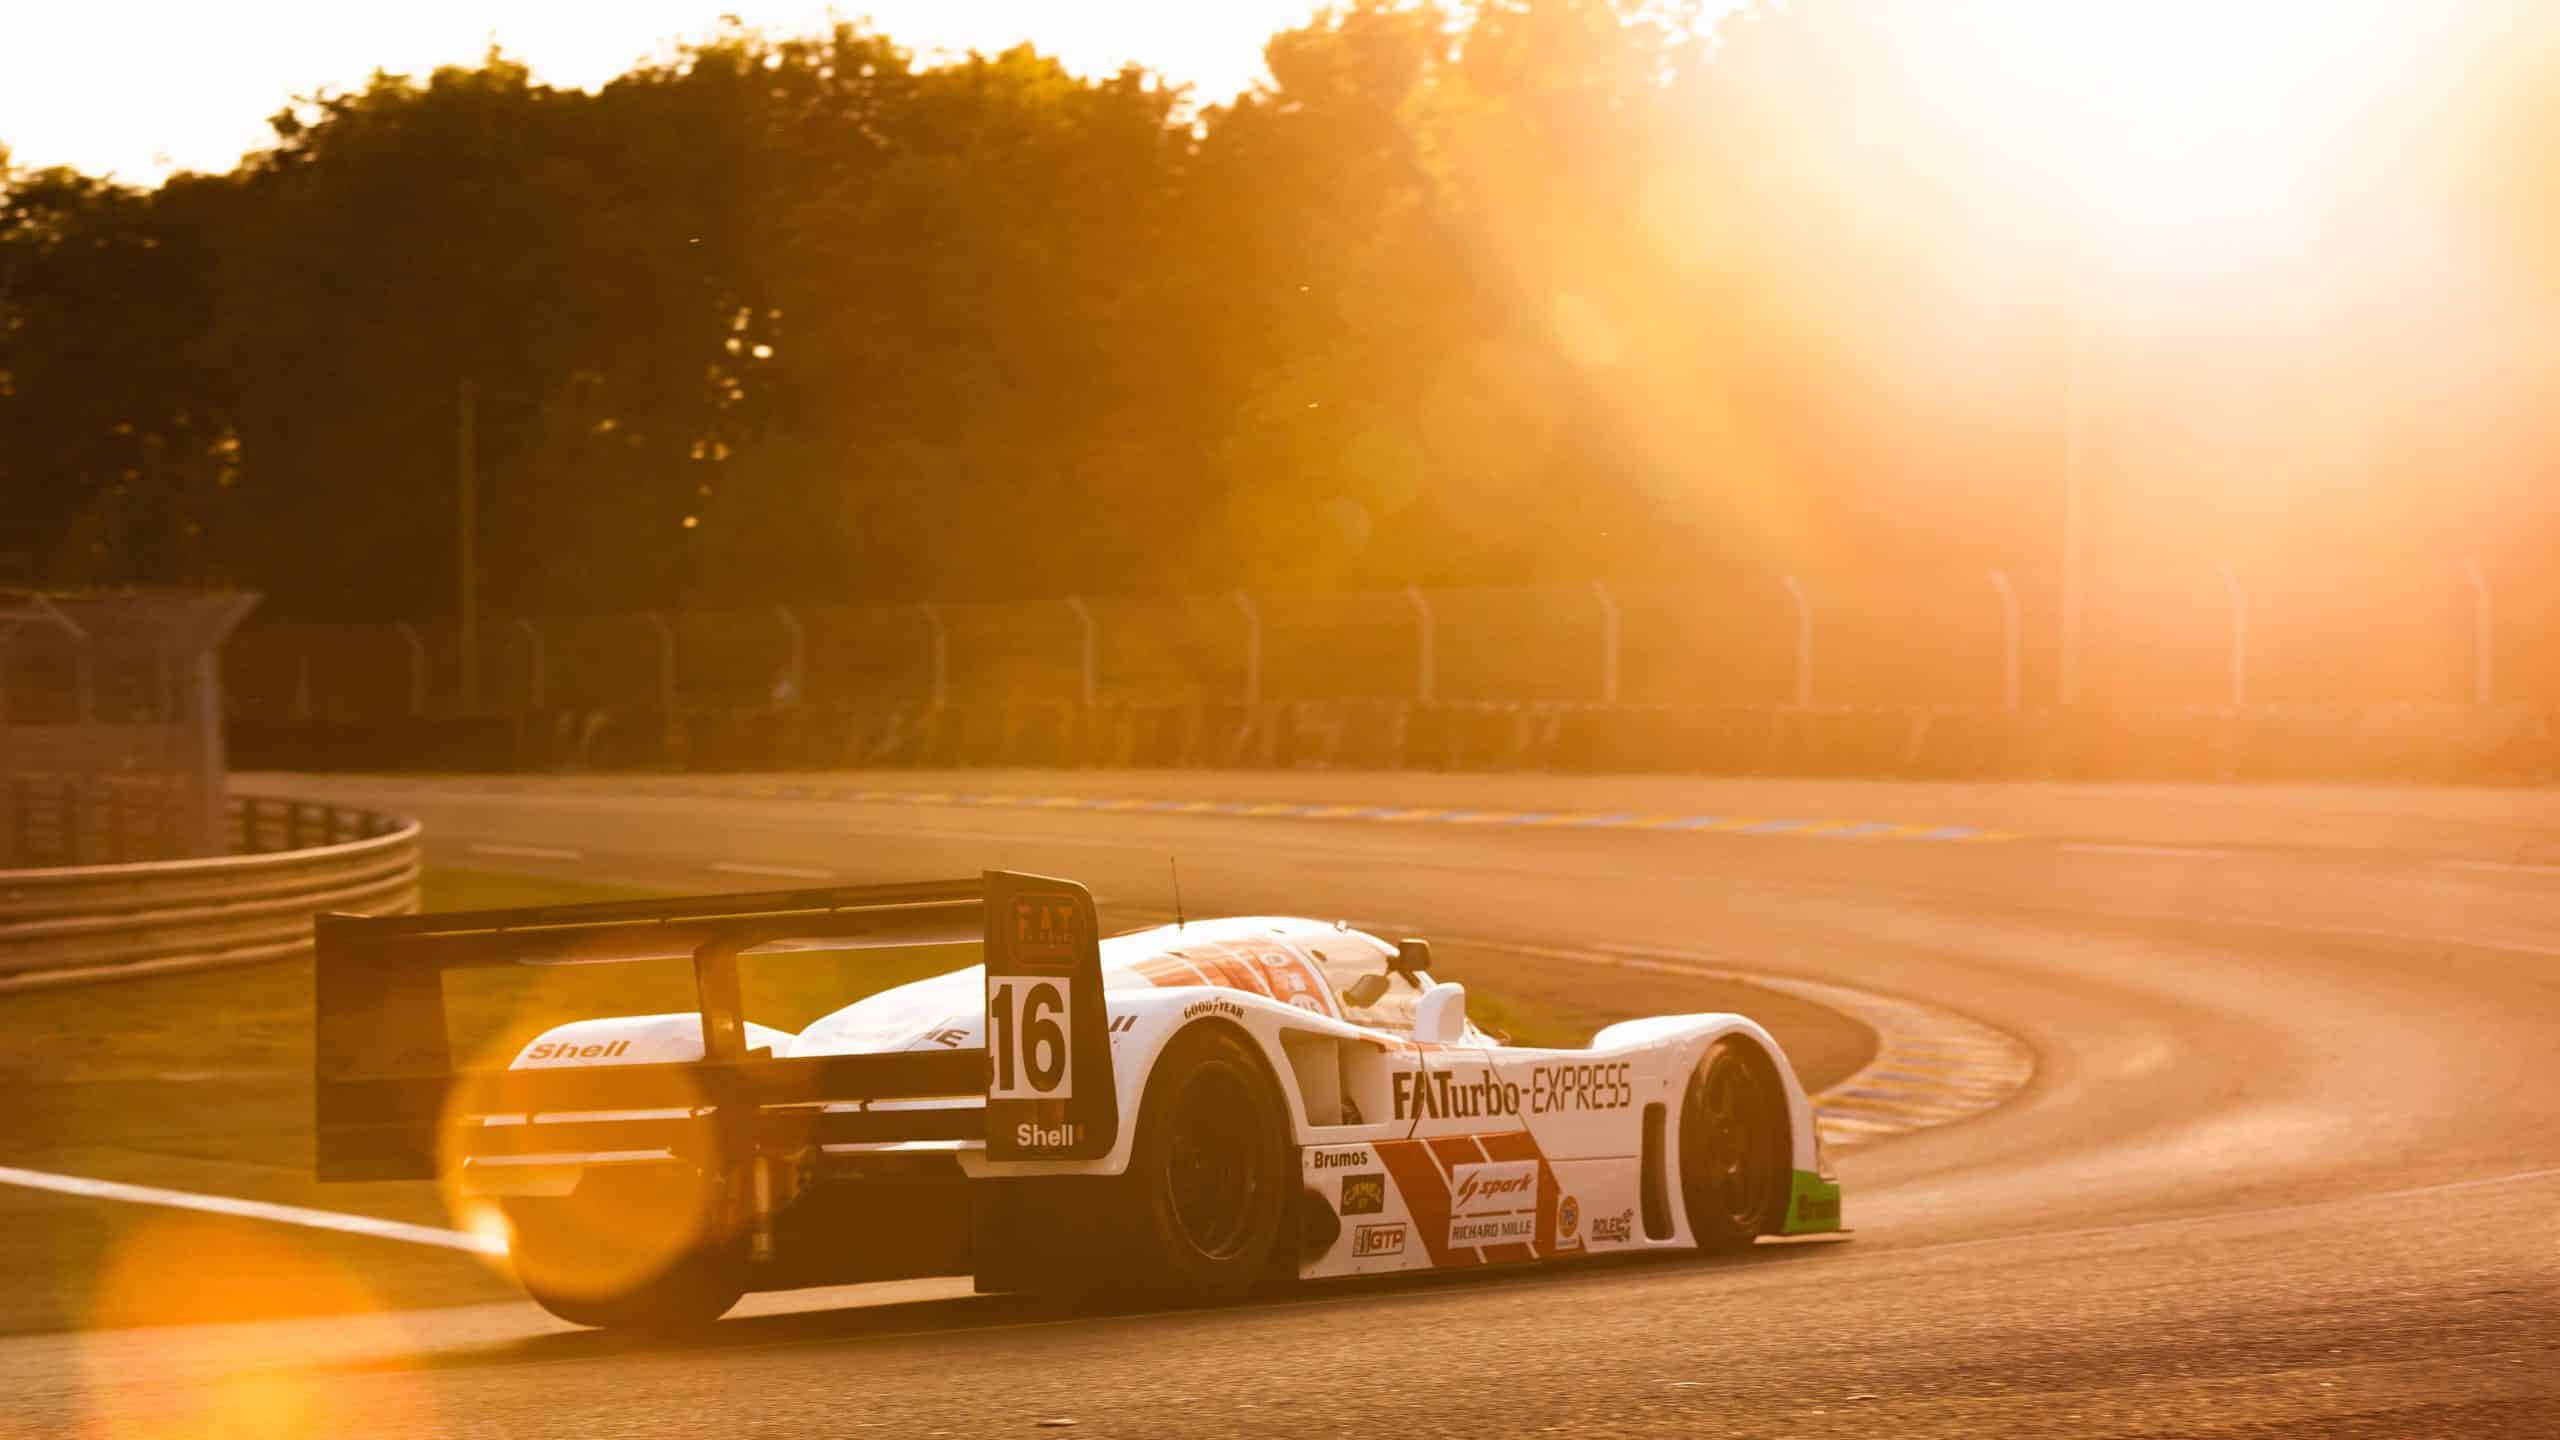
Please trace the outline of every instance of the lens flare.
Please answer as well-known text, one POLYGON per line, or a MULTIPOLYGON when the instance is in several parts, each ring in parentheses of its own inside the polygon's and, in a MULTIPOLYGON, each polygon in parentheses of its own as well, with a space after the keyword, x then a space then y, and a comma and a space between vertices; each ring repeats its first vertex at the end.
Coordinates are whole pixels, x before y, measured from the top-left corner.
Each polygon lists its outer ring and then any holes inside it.
MULTIPOLYGON (((529 1290, 583 1301, 608 1299, 642 1285, 709 1241, 720 1219, 717 1191, 695 1165, 681 1160, 587 1165, 542 1163, 541 1118, 513 1111, 482 1081, 454 1085, 438 1127, 445 1205, 456 1229, 505 1241, 508 1267, 529 1290)), ((461 1070, 467 1076, 505 1072, 551 1025, 611 1008, 592 994, 593 976, 578 967, 525 970, 502 997, 479 996, 492 1010, 473 1028, 487 1037, 461 1070)), ((597 1142, 573 1134, 558 1141, 561 1154, 589 1153, 597 1142)), ((698 1112, 703 1098, 698 1092, 675 1111, 698 1112)))
POLYGON ((347 1416, 361 1414, 370 1433, 411 1433, 431 1427, 415 1388, 396 1377, 321 1373, 301 1364, 310 1348, 296 1340, 303 1327, 325 1327, 330 1346, 406 1348, 400 1322, 350 1268, 327 1253, 327 1242, 287 1228, 156 1212, 120 1235, 104 1260, 89 1298, 81 1357, 88 1408, 77 1433, 100 1440, 188 1440, 205 1436, 297 1437, 347 1434, 347 1416), (132 1326, 201 1325, 176 1359, 163 1361, 166 1340, 131 1333, 132 1326), (166 1378, 187 1383, 134 1385, 136 1355, 166 1378), (262 1322, 267 1324, 221 1328, 220 1322, 262 1322))

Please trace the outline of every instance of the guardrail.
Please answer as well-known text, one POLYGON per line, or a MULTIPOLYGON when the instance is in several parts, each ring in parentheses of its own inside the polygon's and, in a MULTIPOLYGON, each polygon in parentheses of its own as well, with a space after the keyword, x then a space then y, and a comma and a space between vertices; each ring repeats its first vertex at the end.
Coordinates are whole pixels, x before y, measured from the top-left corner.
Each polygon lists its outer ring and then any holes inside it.
POLYGON ((235 854, 192 860, 0 871, 0 991, 282 960, 310 950, 312 914, 326 910, 392 914, 417 908, 421 829, 415 821, 319 804, 262 797, 234 797, 229 804, 235 854))
POLYGON ((2246 781, 2545 784, 2560 776, 2560 706, 2180 706, 1997 709, 1935 706, 1589 706, 1391 701, 1080 704, 1031 700, 1011 704, 562 715, 350 724, 263 733, 243 725, 233 762, 242 769, 329 771, 762 771, 996 767, 1462 770, 2000 780, 2246 781))

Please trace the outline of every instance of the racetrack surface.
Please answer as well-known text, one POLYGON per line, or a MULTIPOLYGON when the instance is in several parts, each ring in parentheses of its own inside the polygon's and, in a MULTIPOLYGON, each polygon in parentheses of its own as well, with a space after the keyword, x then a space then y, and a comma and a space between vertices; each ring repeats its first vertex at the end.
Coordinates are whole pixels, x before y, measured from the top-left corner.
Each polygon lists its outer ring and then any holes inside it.
MULTIPOLYGON (((783 884, 782 870, 852 881, 1011 867, 1074 875, 1119 905, 1164 907, 1166 856, 1178 855, 1189 910, 1345 914, 1415 932, 1662 952, 1940 1002, 2023 1039, 2037 1052, 2034 1082, 2001 1109, 1844 1156, 1850 1244, 1768 1247, 1731 1263, 1631 1264, 1308 1292, 1281 1302, 1188 1313, 1066 1313, 941 1283, 753 1299, 710 1340, 655 1345, 566 1330, 518 1303, 348 1319, 0 1340, 0 1427, 28 1433, 197 1434, 227 1415, 246 1433, 849 1435, 1019 1433, 1052 1419, 1093 1434, 2560 1435, 2560 877, 2545 872, 2560 799, 2501 795, 2490 805, 2402 792, 2233 792, 2220 831, 2215 790, 2151 796, 2177 828, 2111 829, 2124 807, 2099 790, 1990 798, 2014 844, 1903 846, 1749 837, 614 794, 612 786, 259 777, 242 789, 372 801, 422 817, 440 859, 544 867, 686 889, 783 884)), ((1827 812, 1900 819, 1908 789, 1841 785, 1798 792, 1827 812)), ((1707 782, 1678 782, 1677 809, 1750 808, 1707 782)))

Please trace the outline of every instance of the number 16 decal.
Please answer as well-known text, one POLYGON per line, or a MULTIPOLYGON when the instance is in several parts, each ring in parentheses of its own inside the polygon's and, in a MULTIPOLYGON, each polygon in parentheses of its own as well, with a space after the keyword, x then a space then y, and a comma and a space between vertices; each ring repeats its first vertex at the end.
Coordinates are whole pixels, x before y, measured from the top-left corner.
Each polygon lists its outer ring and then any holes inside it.
POLYGON ((994 1073, 988 1096, 999 1099, 1071 1099, 1070 1005, 1066 980, 1008 975, 990 978, 988 1005, 994 1073))

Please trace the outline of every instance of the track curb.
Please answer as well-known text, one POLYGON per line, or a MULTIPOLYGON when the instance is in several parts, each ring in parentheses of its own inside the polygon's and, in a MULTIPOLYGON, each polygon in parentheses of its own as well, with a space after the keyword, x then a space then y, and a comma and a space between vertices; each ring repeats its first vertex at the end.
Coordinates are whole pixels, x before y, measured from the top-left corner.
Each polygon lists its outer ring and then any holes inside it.
POLYGON ((1933 1004, 1830 982, 1756 972, 1686 953, 1621 947, 1542 947, 1480 939, 1452 939, 1450 943, 1589 964, 1737 981, 1780 992, 1835 1011, 1868 1026, 1877 1035, 1877 1054, 1867 1065, 1812 1097, 1821 1138, 1829 1149, 1851 1150, 1894 1136, 1955 1123, 1998 1107, 2022 1092, 2035 1076, 2035 1054, 2023 1041, 1991 1026, 1933 1004))

